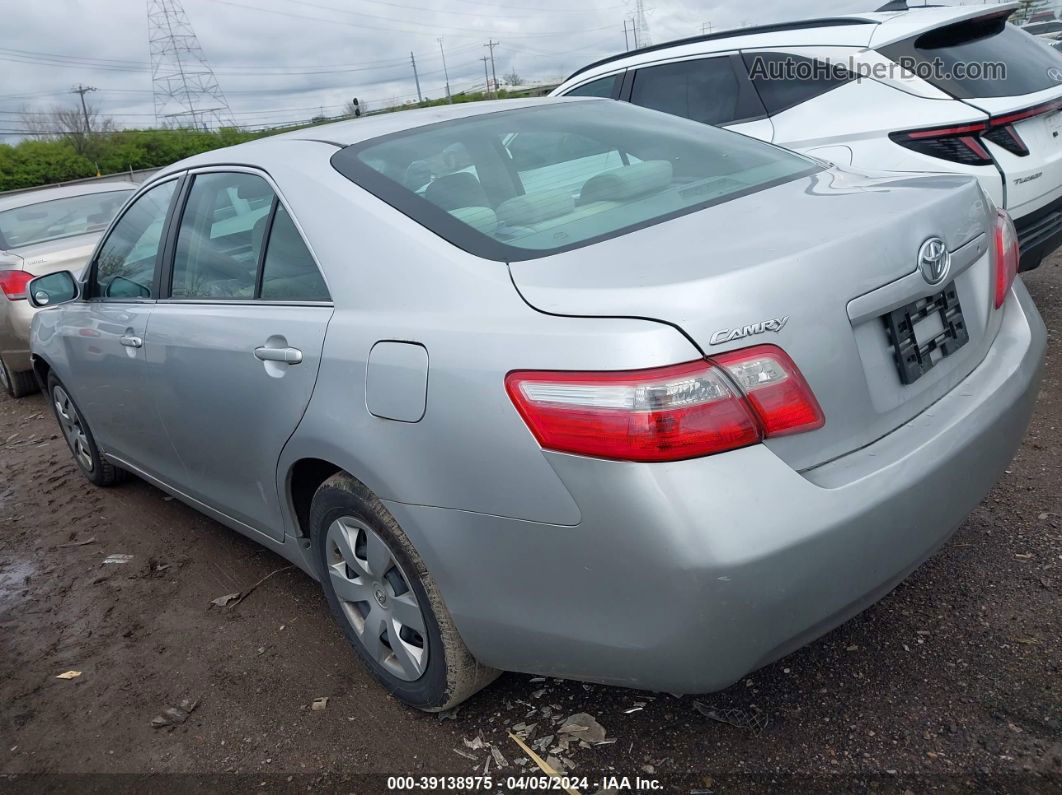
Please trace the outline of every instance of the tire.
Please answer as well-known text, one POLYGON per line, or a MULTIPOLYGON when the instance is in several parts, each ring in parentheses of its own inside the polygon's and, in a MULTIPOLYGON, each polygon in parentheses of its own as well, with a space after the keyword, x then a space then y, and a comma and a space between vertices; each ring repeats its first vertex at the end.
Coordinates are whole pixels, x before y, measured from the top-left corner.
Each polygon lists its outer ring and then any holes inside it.
POLYGON ((90 429, 73 399, 62 384, 54 375, 50 373, 47 383, 48 394, 54 413, 73 456, 75 463, 89 481, 98 487, 110 487, 125 480, 127 476, 126 472, 103 459, 99 452, 90 429))
POLYGON ((20 398, 38 391, 39 387, 33 371, 11 371, 0 357, 0 384, 9 395, 14 398, 20 398))
POLYGON ((341 472, 328 480, 315 492, 310 513, 311 540, 325 595, 333 616, 360 659, 383 686, 405 704, 427 712, 438 712, 458 705, 494 680, 501 672, 478 663, 465 646, 434 582, 412 544, 382 503, 359 482, 341 472))

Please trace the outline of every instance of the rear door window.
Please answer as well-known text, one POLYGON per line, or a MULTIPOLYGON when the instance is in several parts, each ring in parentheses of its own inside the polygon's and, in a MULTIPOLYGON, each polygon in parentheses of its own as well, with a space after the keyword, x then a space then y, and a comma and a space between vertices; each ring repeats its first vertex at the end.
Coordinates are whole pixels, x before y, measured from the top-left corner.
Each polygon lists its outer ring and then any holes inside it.
POLYGON ((173 260, 170 296, 175 299, 244 301, 254 300, 306 302, 329 301, 330 297, 320 272, 289 213, 267 181, 259 175, 243 172, 217 172, 196 174, 182 213, 173 260))
POLYGON ((855 75, 840 66, 794 54, 778 52, 755 52, 742 54, 750 77, 769 115, 775 115, 822 95, 855 79, 855 75))
POLYGON ((254 297, 259 260, 275 193, 262 177, 245 173, 210 173, 196 176, 183 212, 174 259, 171 296, 177 298, 250 299, 254 297))
POLYGON ((725 125, 762 116, 762 108, 753 101, 751 88, 746 77, 735 70, 731 55, 697 59, 638 69, 634 77, 630 100, 634 104, 711 125, 725 125))
POLYGON ((913 38, 882 47, 880 52, 952 96, 961 99, 1019 96, 1038 92, 1062 85, 1062 55, 1023 31, 1007 23, 1004 15, 976 19, 942 27, 913 38))

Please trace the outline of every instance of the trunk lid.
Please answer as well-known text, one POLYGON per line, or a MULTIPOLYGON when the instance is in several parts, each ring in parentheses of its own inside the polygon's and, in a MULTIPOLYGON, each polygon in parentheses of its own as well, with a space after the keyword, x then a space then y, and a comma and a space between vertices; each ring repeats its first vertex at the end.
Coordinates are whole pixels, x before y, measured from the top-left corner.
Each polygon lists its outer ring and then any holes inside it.
POLYGON ((824 429, 768 441, 768 445, 794 468, 806 469, 871 443, 915 416, 950 390, 983 359, 999 324, 991 312, 993 271, 989 253, 990 215, 975 180, 954 176, 872 176, 832 169, 708 209, 569 252, 510 265, 514 283, 527 302, 543 312, 563 315, 649 318, 678 326, 706 356, 761 343, 776 343, 792 357, 811 386, 827 417, 824 429), (912 384, 902 384, 881 315, 936 293, 954 283, 970 340, 912 384), (931 287, 917 270, 917 255, 924 241, 938 235, 953 253, 952 276, 931 287))
POLYGON ((101 232, 92 232, 86 234, 73 236, 31 245, 10 250, 8 254, 17 254, 24 262, 24 269, 38 276, 69 269, 78 277, 88 262, 101 236, 101 232))

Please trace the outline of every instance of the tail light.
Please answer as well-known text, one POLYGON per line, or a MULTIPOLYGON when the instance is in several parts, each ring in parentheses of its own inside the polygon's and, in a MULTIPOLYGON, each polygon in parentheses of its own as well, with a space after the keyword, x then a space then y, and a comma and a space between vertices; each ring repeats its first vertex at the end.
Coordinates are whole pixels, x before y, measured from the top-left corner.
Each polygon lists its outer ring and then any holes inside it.
POLYGON ((28 282, 35 278, 33 274, 23 270, 0 270, 0 289, 9 300, 23 300, 27 298, 26 287, 28 282))
POLYGON ((1015 155, 1021 157, 1028 156, 1031 152, 1012 124, 1006 123, 1002 124, 994 124, 990 130, 984 136, 989 140, 1015 155))
POLYGON ((997 210, 997 217, 995 231, 996 264, 995 295, 994 305, 997 310, 1002 306, 1013 283, 1017 274, 1020 257, 1020 249, 1018 237, 1012 220, 1007 212, 1003 210, 997 210))
POLYGON ((809 387, 791 359, 778 347, 764 345, 724 354, 716 358, 650 370, 614 372, 520 371, 508 374, 505 388, 541 447, 552 450, 612 459, 646 462, 674 461, 709 455, 755 444, 767 437, 812 430, 823 426, 825 417, 809 387))
POLYGON ((971 124, 891 133, 889 137, 895 142, 914 151, 953 162, 969 165, 990 165, 994 162, 991 156, 978 137, 989 129, 986 123, 971 124))

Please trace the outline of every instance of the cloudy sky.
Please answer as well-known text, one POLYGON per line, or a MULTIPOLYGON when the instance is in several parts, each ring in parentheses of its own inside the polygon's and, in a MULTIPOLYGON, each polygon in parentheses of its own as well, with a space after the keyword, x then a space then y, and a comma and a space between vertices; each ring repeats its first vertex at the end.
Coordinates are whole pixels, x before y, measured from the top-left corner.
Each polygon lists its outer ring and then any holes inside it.
MULTIPOLYGON (((493 53, 499 78, 514 70, 528 82, 557 80, 585 63, 624 49, 623 22, 635 15, 635 0, 272 0, 183 0, 183 7, 238 124, 249 128, 339 114, 344 103, 355 95, 375 108, 417 98, 409 54, 415 54, 424 96, 444 97, 444 74, 438 39, 442 38, 452 90, 483 88, 485 42, 498 41, 493 53)), ((148 38, 147 0, 0 0, 4 34, 0 41, 0 135, 17 136, 25 110, 38 113, 58 104, 72 105, 78 100, 70 89, 80 83, 98 89, 87 96, 91 103, 122 127, 150 126, 155 123, 148 38)), ((698 34, 709 24, 713 30, 872 9, 886 0, 645 0, 653 43, 698 34)), ((178 0, 153 0, 157 3, 182 5, 178 0)))

